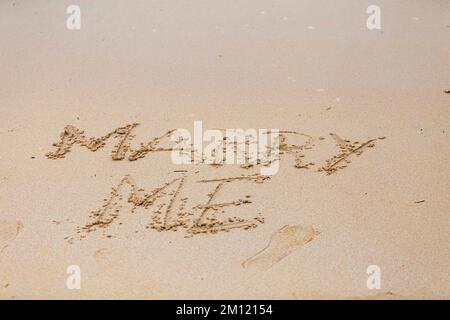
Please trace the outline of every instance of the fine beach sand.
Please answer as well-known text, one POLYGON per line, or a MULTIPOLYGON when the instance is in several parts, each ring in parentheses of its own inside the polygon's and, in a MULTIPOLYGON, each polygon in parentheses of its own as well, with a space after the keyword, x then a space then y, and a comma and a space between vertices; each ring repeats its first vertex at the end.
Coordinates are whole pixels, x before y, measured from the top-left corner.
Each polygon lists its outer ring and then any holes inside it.
POLYGON ((450 95, 443 92, 450 89, 450 1, 380 1, 382 29, 371 31, 366 28, 366 9, 372 1, 291 0, 269 1, 77 1, 81 9, 81 30, 69 31, 66 27, 66 8, 72 1, 0 1, 0 299, 107 298, 184 299, 450 299, 450 95), (193 131, 194 120, 202 120, 204 128, 280 129, 286 132, 278 173, 269 177, 261 176, 259 166, 174 165, 168 151, 156 151, 149 141, 158 142, 158 148, 171 149, 166 133, 179 127, 193 131), (71 291, 66 286, 67 268, 73 264, 81 268, 81 289, 71 291), (381 271, 381 289, 369 290, 367 268, 375 264, 381 271), (63 133, 83 144, 59 143, 63 133), (102 141, 88 140, 113 133, 102 141))

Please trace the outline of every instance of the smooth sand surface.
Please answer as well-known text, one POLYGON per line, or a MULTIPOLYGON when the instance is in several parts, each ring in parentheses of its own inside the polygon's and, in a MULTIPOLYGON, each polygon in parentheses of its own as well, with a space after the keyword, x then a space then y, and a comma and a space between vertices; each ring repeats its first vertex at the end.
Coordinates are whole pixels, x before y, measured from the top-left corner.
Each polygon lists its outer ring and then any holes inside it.
MULTIPOLYGON (((372 1, 258 1, 77 1, 81 8, 81 31, 66 30, 66 8, 72 1, 4 1, 0 1, 0 299, 40 298, 83 298, 214 299, 218 298, 293 299, 341 298, 345 299, 450 298, 450 95, 443 92, 450 89, 450 1, 376 1, 381 8, 382 30, 369 31, 366 27, 366 9, 372 1), (193 129, 194 120, 202 120, 204 128, 274 128, 302 133, 312 138, 307 149, 304 136, 288 134, 278 173, 268 179, 259 179, 259 167, 242 168, 238 165, 174 165, 168 151, 150 152, 134 161, 128 161, 130 153, 174 128, 193 129), (120 139, 108 138, 105 145, 94 152, 77 144, 63 157, 48 159, 66 126, 71 125, 84 132, 86 139, 97 137, 138 122, 122 159, 113 160, 111 153, 120 139), (81 267, 81 290, 70 290, 66 287, 67 269, 71 264, 81 267), (372 264, 381 267, 381 289, 368 290, 366 269, 372 264), (211 228, 203 233, 198 219, 201 214, 230 223, 230 227, 211 228), (153 200, 150 192, 175 180, 153 200), (347 167, 329 170, 336 160, 347 167), (226 203, 205 211, 207 204, 226 203), (174 221, 187 224, 172 229, 174 221), (225 180, 244 175, 250 178, 225 180)), ((160 146, 171 146, 167 139, 160 146)))

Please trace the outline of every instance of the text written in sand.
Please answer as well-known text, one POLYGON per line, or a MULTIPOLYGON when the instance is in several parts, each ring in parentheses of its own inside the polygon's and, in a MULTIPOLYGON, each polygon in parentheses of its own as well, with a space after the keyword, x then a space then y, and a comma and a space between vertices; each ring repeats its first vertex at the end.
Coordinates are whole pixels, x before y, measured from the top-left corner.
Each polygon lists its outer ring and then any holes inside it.
MULTIPOLYGON (((228 185, 238 183, 254 183, 261 184, 269 180, 269 176, 258 174, 251 174, 200 180, 193 178, 193 174, 187 170, 173 170, 180 175, 171 179, 147 192, 138 186, 130 175, 124 176, 105 199, 100 209, 92 211, 88 222, 76 229, 76 235, 65 237, 70 243, 75 239, 82 239, 97 231, 109 239, 123 226, 130 225, 132 219, 138 220, 137 227, 144 230, 151 229, 159 231, 181 231, 188 237, 199 234, 215 234, 219 232, 228 232, 233 229, 248 230, 255 228, 265 221, 261 213, 253 214, 246 210, 244 216, 235 214, 238 207, 252 205, 252 195, 246 194, 230 200, 217 200, 227 194, 228 185), (199 184, 210 186, 206 201, 192 203, 190 196, 197 192, 199 184)), ((133 123, 115 129, 100 137, 86 137, 83 131, 72 125, 66 126, 60 136, 60 141, 53 144, 57 149, 45 155, 50 159, 63 159, 71 150, 75 144, 94 152, 105 147, 110 140, 117 140, 111 152, 111 158, 115 161, 135 161, 155 152, 174 151, 174 145, 170 138, 175 129, 167 131, 145 143, 140 143, 138 147, 131 147, 135 136, 134 131, 139 124, 133 123)), ((329 134, 338 151, 322 160, 319 165, 308 159, 313 151, 319 147, 315 145, 327 139, 321 136, 316 139, 311 135, 295 131, 279 130, 279 138, 278 151, 280 159, 287 157, 293 159, 293 167, 299 169, 310 169, 316 167, 315 172, 331 175, 348 166, 354 157, 360 156, 366 149, 373 148, 377 140, 384 140, 384 136, 374 139, 369 138, 362 142, 345 139, 334 133, 329 134)), ((256 162, 239 164, 240 168, 247 170, 254 167, 267 165, 270 163, 256 162)), ((254 265, 264 260, 262 255, 247 261, 246 265, 254 265)), ((224 163, 205 163, 193 161, 196 165, 204 164, 219 169, 224 163)), ((191 148, 189 150, 194 160, 195 150, 191 148)))

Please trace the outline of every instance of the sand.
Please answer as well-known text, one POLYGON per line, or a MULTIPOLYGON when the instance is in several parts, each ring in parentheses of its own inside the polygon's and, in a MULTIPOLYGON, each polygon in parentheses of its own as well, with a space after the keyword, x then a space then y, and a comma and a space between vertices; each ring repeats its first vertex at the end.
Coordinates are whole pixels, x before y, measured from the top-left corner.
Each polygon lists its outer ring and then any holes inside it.
POLYGON ((0 2, 0 142, 0 299, 77 299, 98 298, 187 299, 416 299, 450 299, 450 173, 449 169, 450 69, 450 3, 446 1, 380 1, 383 29, 370 31, 366 27, 368 1, 246 1, 235 3, 220 1, 173 2, 169 1, 78 1, 82 11, 81 30, 68 31, 65 23, 68 1, 14 1, 0 2), (175 165, 169 156, 174 147, 169 135, 178 128, 192 130, 195 120, 202 120, 204 129, 231 128, 279 129, 281 137, 279 171, 273 176, 260 175, 263 164, 209 164, 175 165), (81 269, 81 289, 67 288, 68 267, 75 265, 81 269), (375 264, 381 271, 381 288, 369 289, 367 268, 375 264))

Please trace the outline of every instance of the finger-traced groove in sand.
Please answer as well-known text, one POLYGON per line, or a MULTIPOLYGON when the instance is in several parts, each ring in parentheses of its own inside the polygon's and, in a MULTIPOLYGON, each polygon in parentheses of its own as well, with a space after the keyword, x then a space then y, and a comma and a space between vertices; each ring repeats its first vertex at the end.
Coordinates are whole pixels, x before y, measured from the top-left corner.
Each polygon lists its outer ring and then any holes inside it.
MULTIPOLYGON (((139 149, 131 149, 131 142, 135 139, 134 130, 140 124, 134 123, 117 128, 102 136, 87 138, 83 131, 72 125, 67 125, 60 135, 60 141, 52 144, 58 149, 45 155, 50 159, 58 159, 65 158, 75 144, 94 152, 104 147, 109 140, 113 139, 118 140, 111 153, 112 160, 124 160, 135 161, 145 157, 150 153, 163 151, 168 152, 177 151, 189 157, 193 164, 205 163, 203 154, 194 148, 190 147, 180 149, 171 144, 164 146, 171 138, 176 129, 172 129, 146 143, 140 143, 139 149)), ((245 139, 243 149, 234 139, 228 140, 226 136, 220 142, 220 148, 213 150, 214 161, 208 164, 214 167, 220 167, 226 163, 226 156, 230 147, 235 157, 242 154, 245 161, 239 166, 244 169, 250 169, 256 165, 269 166, 281 159, 282 154, 294 156, 294 167, 300 169, 308 169, 316 164, 306 159, 307 152, 315 147, 314 138, 307 134, 289 130, 281 130, 276 143, 266 146, 266 150, 261 150, 264 160, 258 159, 254 162, 250 161, 250 157, 245 154, 247 149, 258 148, 258 140, 250 137, 245 139), (298 140, 299 138, 305 141, 294 143, 291 139, 298 140), (223 157, 216 157, 221 153, 223 157)), ((374 147, 376 139, 370 139, 363 143, 344 139, 333 133, 329 133, 341 150, 326 161, 317 171, 330 175, 341 169, 346 168, 351 161, 351 157, 361 155, 365 149, 374 147)), ((387 137, 383 136, 377 139, 382 140, 387 137)), ((272 134, 271 130, 264 134, 272 134)), ((319 137, 319 140, 324 140, 324 137, 319 137)), ((225 132, 225 129, 218 129, 225 132)), ((177 141, 181 143, 183 139, 177 141)))
POLYGON ((320 233, 311 226, 304 227, 299 225, 294 226, 284 226, 273 234, 268 245, 262 250, 242 263, 243 268, 268 269, 289 255, 295 250, 313 240, 313 239, 320 233))
POLYGON ((136 210, 143 209, 140 213, 144 215, 147 222, 145 229, 153 229, 160 232, 184 230, 187 237, 199 234, 214 234, 222 231, 227 232, 233 229, 242 229, 247 230, 255 228, 265 222, 260 212, 256 215, 243 217, 235 216, 231 211, 228 215, 225 209, 252 204, 251 195, 247 195, 227 202, 217 202, 218 193, 226 194, 226 185, 235 182, 250 182, 261 184, 271 177, 256 174, 196 181, 194 183, 207 183, 216 184, 212 192, 208 193, 206 203, 197 203, 189 209, 188 204, 189 197, 184 192, 190 190, 184 186, 187 180, 187 175, 183 175, 147 192, 137 184, 130 175, 124 176, 116 187, 113 187, 109 197, 104 199, 101 208, 92 211, 86 224, 76 228, 76 235, 68 236, 63 238, 72 244, 75 238, 83 239, 90 233, 100 229, 106 238, 112 238, 110 227, 113 223, 118 227, 129 222, 131 216, 141 215, 136 210))
MULTIPOLYGON (((330 175, 341 169, 346 168, 349 163, 351 163, 349 158, 353 155, 360 156, 366 148, 374 148, 376 139, 370 139, 363 143, 361 143, 358 141, 352 141, 343 139, 338 135, 330 132, 330 135, 335 141, 340 150, 340 152, 329 159, 325 163, 318 171, 323 171, 328 175, 330 175)), ((382 140, 386 137, 380 137, 379 140, 382 140)))

